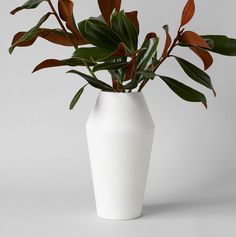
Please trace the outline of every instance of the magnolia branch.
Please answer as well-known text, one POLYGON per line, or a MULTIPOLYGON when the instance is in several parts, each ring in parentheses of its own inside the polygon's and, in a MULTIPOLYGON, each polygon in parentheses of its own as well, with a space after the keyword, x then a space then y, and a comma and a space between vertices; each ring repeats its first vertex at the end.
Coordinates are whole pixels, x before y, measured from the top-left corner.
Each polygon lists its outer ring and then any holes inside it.
MULTIPOLYGON (((179 27, 179 31, 178 29, 177 35, 171 45, 168 51, 166 56, 161 56, 161 58, 159 60, 158 66, 157 64, 153 69, 152 68, 153 72, 156 72, 159 67, 164 63, 167 58, 169 58, 171 53, 175 47, 176 46, 177 46, 179 39, 180 36, 183 32, 183 28, 182 31, 179 27)), ((144 80, 143 81, 140 86, 138 90, 138 92, 142 92, 141 91, 148 82, 150 79, 148 78, 144 80)))
POLYGON ((52 12, 55 16, 58 22, 65 34, 68 39, 70 40, 73 45, 75 49, 77 49, 77 45, 76 44, 70 36, 62 22, 53 5, 51 1, 52 0, 47 0, 48 3, 52 11, 52 12))

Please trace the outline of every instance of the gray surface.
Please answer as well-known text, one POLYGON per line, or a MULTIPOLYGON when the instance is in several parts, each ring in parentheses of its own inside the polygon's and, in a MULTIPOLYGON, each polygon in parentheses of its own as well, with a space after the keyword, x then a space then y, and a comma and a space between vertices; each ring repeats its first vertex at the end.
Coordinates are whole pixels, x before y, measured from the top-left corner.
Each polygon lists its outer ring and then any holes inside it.
MULTIPOLYGON (((236 130, 235 87, 236 59, 215 56, 215 66, 210 70, 218 95, 215 100, 211 92, 199 86, 192 84, 206 93, 209 99, 209 110, 205 111, 202 105, 182 102, 160 81, 151 82, 144 92, 156 125, 156 131, 144 209, 142 218, 126 222, 107 221, 96 217, 86 143, 84 125, 98 93, 91 88, 87 90, 75 111, 69 113, 68 106, 73 95, 83 83, 80 79, 64 74, 66 69, 47 70, 31 75, 31 69, 45 58, 65 58, 71 54, 73 50, 51 45, 40 39, 33 48, 17 49, 11 58, 7 52, 11 38, 16 31, 29 28, 45 11, 45 5, 34 11, 28 11, 26 15, 20 13, 14 17, 7 15, 9 11, 23 1, 6 1, 0 10, 0 23, 2 31, 0 38, 0 66, 1 70, 0 89, 0 145, 0 236, 7 237, 50 236, 133 236, 202 237, 235 236, 236 204, 236 165, 235 150, 236 130)), ((218 1, 209 0, 207 1, 196 1, 198 12, 194 20, 188 27, 194 29, 200 33, 225 34, 236 37, 235 16, 236 1, 232 0, 218 1)), ((140 10, 140 18, 143 22, 141 35, 149 31, 157 31, 163 40, 164 34, 161 30, 162 25, 169 23, 173 34, 185 0, 177 1, 168 0, 162 1, 149 0, 147 1, 124 1, 125 8, 131 10, 135 7, 140 10)), ((89 7, 96 1, 88 0, 86 1, 76 1, 79 19, 99 13, 95 7, 89 7)), ((190 82, 172 60, 161 68, 162 73, 190 82)), ((190 57, 200 66, 202 64, 195 56, 190 57)), ((186 57, 192 55, 185 49, 182 55, 186 57)), ((100 76, 107 77, 105 73, 100 76)))

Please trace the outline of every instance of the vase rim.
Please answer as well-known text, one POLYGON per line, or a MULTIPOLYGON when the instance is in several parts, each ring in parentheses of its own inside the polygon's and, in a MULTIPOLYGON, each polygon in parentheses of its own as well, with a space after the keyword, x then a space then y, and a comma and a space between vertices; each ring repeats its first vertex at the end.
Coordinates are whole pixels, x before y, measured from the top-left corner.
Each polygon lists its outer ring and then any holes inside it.
POLYGON ((144 93, 140 92, 114 92, 104 91, 100 91, 100 94, 109 95, 125 96, 130 95, 140 95, 144 93))

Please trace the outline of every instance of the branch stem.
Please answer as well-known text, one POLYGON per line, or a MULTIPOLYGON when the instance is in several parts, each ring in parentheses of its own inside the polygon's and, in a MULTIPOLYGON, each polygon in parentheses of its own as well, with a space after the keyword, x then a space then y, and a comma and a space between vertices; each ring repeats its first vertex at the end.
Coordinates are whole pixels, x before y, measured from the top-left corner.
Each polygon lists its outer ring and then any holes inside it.
POLYGON ((66 36, 71 42, 76 50, 78 47, 71 37, 70 36, 62 22, 52 3, 51 0, 47 0, 48 3, 51 9, 53 14, 56 18, 58 22, 66 36))

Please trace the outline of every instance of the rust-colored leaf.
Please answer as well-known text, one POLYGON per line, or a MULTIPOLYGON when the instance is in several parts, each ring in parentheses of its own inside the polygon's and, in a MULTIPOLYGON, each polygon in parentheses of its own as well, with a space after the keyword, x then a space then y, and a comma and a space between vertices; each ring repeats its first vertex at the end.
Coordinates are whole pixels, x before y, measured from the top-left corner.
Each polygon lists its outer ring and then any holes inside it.
POLYGON ((112 85, 113 89, 117 92, 121 92, 122 90, 120 87, 120 85, 118 81, 118 80, 113 77, 112 80, 112 85))
POLYGON ((191 31, 185 31, 180 37, 179 39, 181 43, 182 42, 192 46, 200 47, 204 48, 209 49, 209 46, 205 40, 200 36, 196 33, 191 31))
POLYGON ((185 6, 182 14, 181 23, 181 27, 185 25, 193 18, 195 11, 195 5, 194 0, 188 0, 185 6))
POLYGON ((99 7, 103 17, 105 20, 109 25, 111 24, 110 19, 110 17, 114 9, 116 9, 118 11, 120 10, 121 4, 121 0, 98 0, 99 7))
POLYGON ((138 11, 133 11, 131 12, 127 12, 125 13, 126 15, 133 24, 139 33, 139 26, 138 15, 138 11))
POLYGON ((127 81, 133 78, 134 73, 136 65, 136 59, 134 59, 136 58, 132 59, 126 68, 126 73, 124 81, 127 81))
POLYGON ((162 28, 165 30, 166 34, 166 40, 163 52, 162 54, 162 58, 163 58, 167 57, 169 48, 170 48, 172 41, 171 37, 169 33, 169 30, 167 25, 166 25, 162 28))
POLYGON ((122 42, 120 43, 119 44, 117 49, 118 50, 113 53, 112 52, 112 56, 116 57, 121 56, 128 56, 126 49, 126 47, 124 43, 122 42))
POLYGON ((157 38, 157 37, 156 33, 152 32, 151 32, 147 34, 145 38, 145 42, 148 41, 153 38, 157 38))
POLYGON ((199 57, 200 57, 203 62, 204 66, 205 71, 206 70, 212 65, 213 61, 213 59, 210 53, 207 51, 203 49, 196 47, 190 47, 191 50, 199 57))
POLYGON ((16 42, 18 41, 24 36, 26 32, 18 32, 13 38, 12 42, 12 46, 17 47, 25 47, 30 46, 36 41, 37 37, 35 37, 29 41, 26 41, 18 43, 16 42))
POLYGON ((76 36, 75 36, 72 34, 65 35, 64 32, 58 30, 42 29, 41 29, 39 33, 39 36, 44 39, 49 41, 55 44, 57 44, 65 46, 83 45, 87 44, 87 42, 78 32, 76 36))
POLYGON ((79 38, 79 33, 76 38, 73 34, 69 34, 68 36, 65 35, 63 31, 59 30, 55 29, 57 30, 47 29, 41 28, 35 36, 34 38, 29 41, 26 41, 17 43, 25 34, 27 32, 18 32, 14 37, 12 41, 12 46, 17 47, 25 47, 33 45, 39 36, 40 37, 51 42, 55 44, 66 46, 74 46, 75 43, 77 45, 84 45, 88 43, 82 38, 84 37, 80 36, 79 38), (72 40, 74 43, 73 45, 72 40), (68 37, 69 35, 70 39, 68 37))
POLYGON ((34 68, 33 73, 42 69, 52 67, 64 66, 64 63, 62 61, 54 59, 48 59, 44 61, 38 65, 34 68))
POLYGON ((75 23, 73 13, 74 3, 70 0, 59 0, 58 3, 58 8, 61 19, 66 22, 66 25, 69 30, 76 35, 78 34, 78 30, 75 23))

